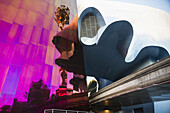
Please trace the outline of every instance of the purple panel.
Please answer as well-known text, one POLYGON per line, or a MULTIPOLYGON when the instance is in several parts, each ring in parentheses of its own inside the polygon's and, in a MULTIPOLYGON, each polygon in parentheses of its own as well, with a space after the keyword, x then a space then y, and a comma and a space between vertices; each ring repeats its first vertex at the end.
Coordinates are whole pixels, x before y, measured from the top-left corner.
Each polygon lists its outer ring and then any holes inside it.
POLYGON ((25 57, 26 57, 27 49, 27 45, 20 43, 18 43, 16 49, 12 60, 12 64, 16 65, 21 66, 23 65, 25 57))
POLYGON ((52 73, 53 66, 52 66, 45 64, 44 67, 43 80, 44 82, 47 86, 49 89, 51 87, 51 83, 52 73))
POLYGON ((56 94, 56 90, 60 87, 59 86, 55 86, 51 85, 50 94, 50 95, 55 94, 56 94))
POLYGON ((23 26, 18 24, 14 23, 10 30, 10 33, 9 31, 10 34, 8 34, 7 40, 12 42, 17 43, 19 39, 23 26), (13 28, 13 26, 14 26, 14 27, 13 28), (15 31, 15 32, 14 33, 14 31, 15 31))
POLYGON ((38 64, 42 64, 40 65, 44 64, 46 55, 46 46, 42 46, 44 45, 39 44, 38 48, 38 52, 36 58, 36 63, 38 64))
POLYGON ((43 75, 44 67, 44 65, 35 64, 34 67, 34 69, 33 76, 32 76, 35 81, 37 81, 41 79, 42 79, 43 75))
POLYGON ((33 32, 31 36, 30 43, 37 45, 39 44, 40 36, 41 36, 41 32, 42 28, 38 27, 34 27, 33 30, 33 32))
POLYGON ((16 47, 16 44, 11 43, 7 42, 3 43, 0 43, 0 48, 1 46, 0 53, 0 65, 3 66, 9 66, 13 57, 14 52, 16 47))
POLYGON ((1 75, 0 79, 1 77, 0 82, 0 94, 5 81, 8 70, 8 67, 4 67, 0 66, 0 75, 1 75))
POLYGON ((17 98, 18 101, 22 102, 26 102, 27 100, 28 99, 24 97, 24 93, 29 91, 16 91, 15 98, 17 98))
POLYGON ((28 49, 25 60, 26 65, 27 64, 34 65, 35 61, 35 59, 37 52, 38 46, 31 44, 29 44, 28 49))
POLYGON ((60 79, 59 66, 58 65, 54 65, 53 67, 53 71, 52 76, 51 85, 56 86, 58 86, 59 88, 60 84, 60 79))
POLYGON ((7 5, 7 6, 10 5, 10 4, 12 0, 0 0, 0 3, 7 5))
POLYGON ((28 91, 31 83, 32 81, 32 79, 34 68, 35 67, 30 65, 24 64, 22 68, 21 75, 19 79, 19 82, 17 87, 17 91, 28 91))
POLYGON ((27 75, 26 77, 28 69, 28 65, 23 65, 21 73, 19 80, 19 82, 17 87, 17 91, 22 91, 27 90, 24 88, 26 84, 25 82, 27 82, 27 75))
POLYGON ((4 105, 12 105, 13 104, 14 96, 13 94, 0 94, 0 107, 2 107, 4 105))
POLYGON ((48 42, 49 35, 49 31, 43 28, 41 34, 40 42, 39 43, 44 45, 47 46, 48 42))
POLYGON ((1 20, 0 23, 0 40, 1 42, 5 41, 8 35, 9 31, 11 28, 12 24, 10 24, 1 20))
POLYGON ((27 25, 25 24, 22 30, 21 34, 19 38, 19 42, 26 44, 29 44, 32 33, 33 29, 33 26, 27 25))
POLYGON ((43 26, 44 16, 43 14, 39 13, 38 12, 35 24, 35 26, 40 27, 42 27, 43 26))
POLYGON ((2 89, 1 93, 4 94, 15 94, 17 87, 20 76, 21 71, 21 67, 16 66, 14 65, 10 65, 8 73, 6 77, 5 82, 2 89))

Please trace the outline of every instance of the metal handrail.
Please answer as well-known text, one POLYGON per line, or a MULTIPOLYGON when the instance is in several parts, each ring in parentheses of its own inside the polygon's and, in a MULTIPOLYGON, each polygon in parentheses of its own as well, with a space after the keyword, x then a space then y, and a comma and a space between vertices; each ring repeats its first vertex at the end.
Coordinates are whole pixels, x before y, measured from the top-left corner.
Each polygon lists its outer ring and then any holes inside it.
POLYGON ((44 110, 44 113, 48 113, 48 111, 52 111, 52 113, 56 112, 54 111, 59 111, 63 112, 64 110, 65 113, 69 112, 80 113, 93 113, 95 112, 82 111, 69 110, 57 109, 48 109, 44 110))

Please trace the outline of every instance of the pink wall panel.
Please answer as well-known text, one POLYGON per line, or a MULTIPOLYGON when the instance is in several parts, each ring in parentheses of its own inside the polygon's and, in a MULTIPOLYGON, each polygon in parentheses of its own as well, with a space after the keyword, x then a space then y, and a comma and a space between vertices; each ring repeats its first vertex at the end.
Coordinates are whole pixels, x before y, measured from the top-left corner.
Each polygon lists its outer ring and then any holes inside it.
POLYGON ((15 50, 16 46, 16 44, 12 43, 4 42, 6 43, 0 43, 1 50, 0 48, 1 52, 0 50, 0 66, 9 66, 11 62, 14 55, 15 50))
POLYGON ((6 77, 9 67, 4 67, 0 66, 0 71, 1 75, 0 82, 0 93, 1 91, 5 81, 6 77))
POLYGON ((50 95, 55 94, 56 94, 56 89, 60 88, 58 87, 60 86, 52 86, 54 85, 51 86, 50 95))
POLYGON ((21 74, 19 80, 18 86, 17 87, 17 91, 28 91, 31 83, 33 81, 35 81, 33 75, 34 70, 34 66, 29 65, 25 64, 24 64, 22 68, 21 74))
POLYGON ((46 84, 49 89, 51 86, 51 81, 52 75, 51 77, 52 73, 53 66, 52 66, 45 64, 44 67, 43 78, 42 78, 44 82, 44 84, 46 84))
POLYGON ((51 47, 55 47, 55 46, 52 42, 54 36, 57 34, 56 31, 50 31, 49 36, 48 45, 53 46, 51 47))
POLYGON ((35 23, 37 14, 36 13, 32 11, 28 11, 28 13, 25 19, 25 24, 30 25, 34 25, 35 23))
POLYGON ((16 95, 10 94, 0 94, 0 98, 1 102, 0 100, 0 106, 7 105, 12 105, 14 100, 14 96, 16 95))
POLYGON ((54 17, 55 7, 51 5, 50 5, 48 6, 47 15, 51 18, 53 15, 54 17))
POLYGON ((9 32, 11 28, 12 24, 6 22, 1 20, 0 23, 0 32, 1 30, 0 35, 0 41, 3 42, 5 41, 9 32))
POLYGON ((43 23, 43 27, 48 30, 50 30, 51 25, 51 21, 54 19, 52 19, 47 15, 45 15, 43 23))
POLYGON ((18 43, 16 47, 15 52, 13 57, 12 62, 13 65, 22 66, 24 63, 25 58, 27 54, 28 46, 24 44, 20 43, 18 43))
POLYGON ((41 34, 40 40, 39 43, 45 46, 49 45, 48 44, 49 31, 43 28, 41 34))
POLYGON ((16 15, 15 20, 14 18, 14 22, 19 23, 17 24, 23 25, 25 22, 26 17, 28 13, 28 11, 24 9, 19 9, 17 14, 16 15))
POLYGON ((22 0, 12 0, 11 3, 11 5, 17 8, 20 8, 20 6, 22 2, 22 0))
POLYGON ((23 26, 22 26, 18 24, 14 23, 11 28, 8 34, 7 39, 8 41, 12 42, 17 43, 21 33, 23 26))
POLYGON ((24 9, 31 11, 40 12, 38 11, 42 9, 41 8, 39 4, 40 4, 40 1, 38 0, 23 0, 21 4, 21 8, 24 9))
MULTIPOLYGON (((51 5, 54 5, 54 1, 57 1, 55 0, 47 0, 49 1, 50 6, 51 5)), ((46 1, 48 1, 46 0, 44 0, 46 1)))
MULTIPOLYGON (((43 79, 44 83, 51 89, 51 94, 55 93, 55 92, 60 86, 62 81, 59 72, 59 67, 55 63, 55 59, 60 57, 60 54, 55 47, 52 42, 53 36, 60 31, 57 24, 54 19, 55 11, 57 7, 61 5, 61 0, 0 0, 0 76, 0 107, 4 105, 12 105, 15 97, 20 101, 25 101, 27 100, 23 97, 23 93, 29 91, 29 88, 32 81, 37 81, 43 79)), ((68 81, 72 78, 72 74, 69 74, 68 81)), ((68 1, 63 2, 63 4, 69 5, 71 4, 67 4, 68 1)), ((69 84, 68 87, 72 87, 69 84)))
POLYGON ((54 31, 58 31, 59 32, 60 31, 56 22, 55 21, 55 20, 50 21, 52 22, 51 25, 51 29, 54 31))
POLYGON ((19 42, 26 44, 30 44, 29 43, 33 29, 33 26, 28 25, 24 25, 24 26, 21 33, 19 40, 19 42))
POLYGON ((11 5, 10 4, 12 0, 0 0, 0 3, 7 5, 11 5))
POLYGON ((47 46, 47 49, 45 62, 46 64, 53 65, 54 61, 54 56, 55 48, 51 46, 47 46))
POLYGON ((53 70, 52 75, 51 85, 58 87, 61 85, 60 82, 61 81, 59 71, 59 67, 57 66, 53 66, 53 70))
POLYGON ((25 59, 25 63, 27 64, 34 65, 37 52, 38 48, 38 46, 37 45, 29 44, 28 47, 27 53, 25 59))
POLYGON ((41 14, 46 14, 47 12, 48 7, 48 3, 41 1, 40 2, 39 7, 40 5, 40 10, 39 10, 41 14))
POLYGON ((43 27, 44 17, 44 15, 40 13, 38 13, 37 16, 35 23, 35 26, 38 27, 43 27))
POLYGON ((38 50, 35 60, 36 58, 36 63, 41 65, 44 64, 46 55, 46 51, 47 47, 43 45, 39 44, 38 46, 38 50))
POLYGON ((4 84, 1 91, 2 94, 15 94, 19 80, 21 71, 22 68, 18 66, 12 65, 10 65, 9 70, 6 77, 4 84))
MULTIPOLYGON (((0 18, 1 20, 4 15, 5 15, 5 11, 2 10, 7 10, 8 7, 6 6, 8 5, 0 4, 0 18)), ((1 0, 1 1, 2 1, 3 0, 1 0)))
POLYGON ((35 81, 37 81, 41 79, 42 79, 44 71, 44 65, 35 64, 34 67, 33 75, 31 76, 33 76, 35 81))
POLYGON ((42 0, 42 1, 47 3, 51 5, 53 4, 54 0, 42 0))
POLYGON ((30 41, 30 43, 37 45, 39 44, 39 42, 41 35, 42 28, 38 27, 36 27, 34 26, 32 34, 30 41))
POLYGON ((9 6, 8 6, 7 10, 3 11, 5 12, 5 14, 2 19, 2 20, 12 24, 14 19, 15 19, 16 15, 18 11, 18 8, 16 8, 11 5, 9 6))
POLYGON ((18 98, 16 99, 21 102, 26 102, 27 100, 28 99, 23 96, 26 94, 24 93, 29 91, 24 91, 17 90, 14 98, 18 98))

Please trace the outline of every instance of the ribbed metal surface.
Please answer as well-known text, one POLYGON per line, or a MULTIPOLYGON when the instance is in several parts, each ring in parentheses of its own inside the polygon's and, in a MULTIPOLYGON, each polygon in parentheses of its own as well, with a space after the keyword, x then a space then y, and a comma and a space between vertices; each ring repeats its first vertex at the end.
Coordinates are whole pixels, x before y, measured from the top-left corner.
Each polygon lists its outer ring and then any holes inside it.
POLYGON ((93 113, 95 112, 82 111, 69 110, 55 109, 48 109, 44 110, 44 113, 93 113))

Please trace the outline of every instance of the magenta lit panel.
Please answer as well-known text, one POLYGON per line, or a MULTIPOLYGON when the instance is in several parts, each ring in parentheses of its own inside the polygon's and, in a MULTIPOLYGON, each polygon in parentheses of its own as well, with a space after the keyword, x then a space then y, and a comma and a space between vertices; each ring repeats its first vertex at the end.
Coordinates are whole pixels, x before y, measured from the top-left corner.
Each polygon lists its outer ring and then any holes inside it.
POLYGON ((15 99, 16 97, 18 101, 22 102, 26 102, 27 100, 26 96, 23 96, 26 94, 24 93, 29 91, 19 91, 17 90, 15 95, 15 99))
POLYGON ((13 65, 22 66, 26 57, 28 48, 28 45, 22 44, 23 43, 18 43, 16 47, 12 61, 12 63, 13 65))
POLYGON ((38 27, 42 27, 43 25, 44 19, 44 15, 40 13, 38 13, 37 16, 35 23, 35 26, 38 27))
POLYGON ((42 28, 38 27, 35 27, 34 25, 33 31, 31 36, 30 43, 37 45, 39 44, 39 42, 41 35, 42 28))
POLYGON ((56 65, 54 66, 53 67, 52 77, 51 84, 53 86, 59 87, 61 85, 60 82, 61 81, 63 81, 59 78, 62 78, 60 76, 59 69, 60 67, 56 65))
POLYGON ((7 105, 12 105, 14 100, 14 96, 16 95, 10 94, 4 94, 0 93, 0 106, 7 105))
POLYGON ((18 86, 17 87, 17 91, 28 91, 31 83, 32 82, 32 78, 34 70, 34 66, 29 65, 25 64, 24 64, 22 68, 21 73, 19 80, 18 86))
POLYGON ((51 46, 47 46, 47 49, 45 62, 46 64, 53 65, 54 61, 54 56, 55 48, 51 46))
POLYGON ((53 17, 54 16, 55 8, 54 6, 50 5, 49 6, 47 11, 47 15, 50 17, 53 17))
POLYGON ((60 87, 59 86, 55 86, 51 85, 50 95, 55 94, 56 94, 56 90, 60 87))
POLYGON ((45 46, 49 45, 48 44, 49 31, 43 28, 41 34, 40 40, 39 43, 45 46))
POLYGON ((49 36, 48 45, 53 46, 51 47, 55 47, 56 46, 52 43, 53 37, 58 33, 55 31, 50 31, 49 36))
POLYGON ((6 39, 11 28, 12 24, 8 23, 4 21, 0 20, 0 42, 4 42, 6 39))
POLYGON ((38 48, 38 46, 33 44, 29 44, 28 46, 27 53, 25 59, 25 63, 27 64, 34 65, 37 52, 38 48))
MULTIPOLYGON (((28 92, 32 81, 37 81, 43 79, 45 84, 50 88, 52 95, 58 89, 61 84, 61 77, 58 71, 59 67, 55 63, 56 58, 60 57, 60 53, 56 49, 52 42, 53 36, 60 31, 54 19, 54 13, 56 8, 61 5, 59 0, 0 0, 0 108, 4 105, 12 105, 15 97, 20 101, 24 101, 28 100, 23 97, 24 92, 28 92)), ((68 78, 71 79, 72 75, 68 78)), ((65 2, 62 3, 65 4, 65 2)))
POLYGON ((0 66, 0 72, 1 76, 0 83, 0 93, 1 93, 2 88, 5 82, 6 77, 8 72, 9 67, 4 67, 0 66))
POLYGON ((0 3, 7 5, 9 5, 10 4, 12 0, 0 0, 0 3))
POLYGON ((44 67, 43 80, 44 82, 47 86, 49 89, 51 86, 51 81, 52 75, 51 77, 52 73, 53 66, 45 64, 44 67))
POLYGON ((0 48, 1 46, 0 53, 0 66, 9 66, 14 55, 15 50, 16 46, 16 44, 12 43, 4 42, 6 43, 0 43, 0 48))
POLYGON ((44 64, 46 55, 46 51, 47 47, 43 45, 39 44, 38 47, 38 49, 37 54, 35 60, 36 58, 36 63, 41 65, 44 64))
POLYGON ((23 26, 18 24, 14 23, 11 28, 8 34, 7 39, 8 41, 12 42, 17 43, 19 39, 23 26))
POLYGON ((1 46, 0 51, 0 66, 9 66, 12 58, 13 52, 15 49, 15 44, 4 43, 0 43, 0 48, 1 46), (10 52, 12 53, 9 53, 10 52))
POLYGON ((33 29, 33 26, 31 25, 24 25, 23 29, 22 30, 21 34, 19 38, 19 42, 26 44, 29 44, 32 33, 33 29))
POLYGON ((14 22, 15 22, 20 25, 24 25, 26 19, 27 13, 28 15, 28 10, 23 9, 19 9, 17 14, 16 15, 15 20, 14 18, 14 22))
POLYGON ((2 88, 1 94, 15 94, 18 84, 20 76, 21 70, 22 68, 18 66, 14 65, 10 65, 9 70, 6 77, 4 84, 2 88))
POLYGON ((34 67, 33 75, 31 76, 33 76, 35 81, 37 81, 41 79, 42 79, 43 75, 44 71, 43 73, 44 69, 44 63, 43 65, 35 64, 34 67))

